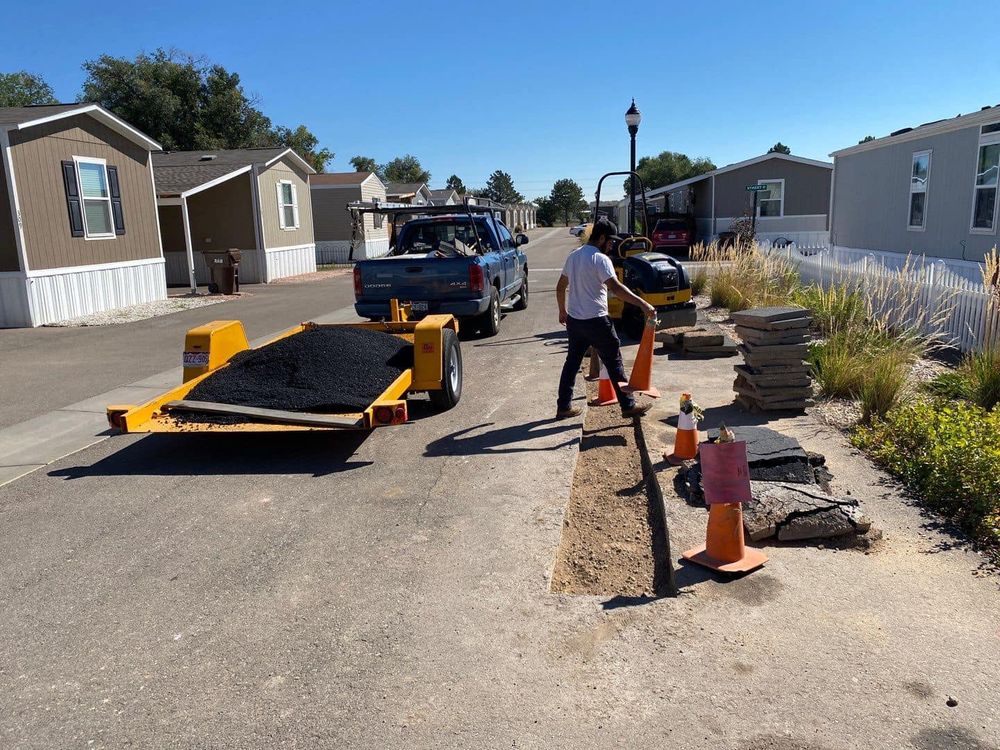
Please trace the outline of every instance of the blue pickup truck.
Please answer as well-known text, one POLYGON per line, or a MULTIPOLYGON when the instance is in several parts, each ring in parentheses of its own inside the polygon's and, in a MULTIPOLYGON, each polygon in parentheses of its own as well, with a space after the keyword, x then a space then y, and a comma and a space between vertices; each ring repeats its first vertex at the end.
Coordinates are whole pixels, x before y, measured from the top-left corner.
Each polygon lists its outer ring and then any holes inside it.
MULTIPOLYGON (((443 206, 439 207, 407 207, 408 214, 425 214, 409 220, 396 233, 394 221, 390 254, 382 258, 358 261, 354 267, 355 309, 360 316, 375 320, 389 318, 390 299, 408 302, 415 317, 433 313, 450 313, 459 318, 463 327, 476 329, 484 336, 496 335, 500 326, 502 306, 524 311, 528 304, 528 261, 520 247, 529 241, 525 234, 514 235, 484 206, 443 206)), ((395 219, 401 210, 383 209, 395 219)))

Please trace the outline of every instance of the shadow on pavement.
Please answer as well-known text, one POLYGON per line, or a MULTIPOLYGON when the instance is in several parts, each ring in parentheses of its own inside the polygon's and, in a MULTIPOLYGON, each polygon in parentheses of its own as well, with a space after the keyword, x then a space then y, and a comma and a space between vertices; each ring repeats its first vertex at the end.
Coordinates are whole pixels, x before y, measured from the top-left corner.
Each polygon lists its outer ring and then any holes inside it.
POLYGON ((518 345, 538 341, 542 341, 544 346, 565 346, 568 342, 567 334, 565 330, 561 329, 548 332, 497 341, 488 341, 481 343, 474 344, 475 347, 492 347, 518 345))
POLYGON ((348 460, 367 437, 367 432, 281 433, 280 438, 274 433, 237 435, 151 434, 88 466, 74 466, 52 470, 47 475, 69 480, 93 476, 208 476, 231 475, 309 474, 320 477, 370 466, 373 462, 348 460))
POLYGON ((519 453, 526 452, 551 451, 579 444, 579 422, 570 420, 558 420, 551 418, 496 429, 473 435, 468 434, 496 423, 485 423, 457 431, 432 441, 427 445, 424 455, 428 457, 458 455, 519 453), (539 446, 527 445, 514 445, 564 433, 573 433, 571 438, 556 445, 539 446))

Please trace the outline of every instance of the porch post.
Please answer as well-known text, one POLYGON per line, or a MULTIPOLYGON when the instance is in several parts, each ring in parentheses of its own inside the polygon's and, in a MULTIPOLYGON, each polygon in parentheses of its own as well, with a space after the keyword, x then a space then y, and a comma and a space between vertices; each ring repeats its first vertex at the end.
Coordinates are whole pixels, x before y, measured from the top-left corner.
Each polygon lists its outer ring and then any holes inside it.
POLYGON ((181 202, 185 244, 188 268, 190 291, 191 294, 197 294, 197 289, 192 242, 187 200, 186 196, 182 194, 181 198, 181 202))

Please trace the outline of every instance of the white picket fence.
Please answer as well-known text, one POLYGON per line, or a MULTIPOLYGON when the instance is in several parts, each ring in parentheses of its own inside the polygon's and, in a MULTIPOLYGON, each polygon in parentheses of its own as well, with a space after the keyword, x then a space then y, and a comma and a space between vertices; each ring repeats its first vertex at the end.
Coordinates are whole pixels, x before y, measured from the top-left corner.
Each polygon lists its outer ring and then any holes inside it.
POLYGON ((884 309, 885 314, 896 316, 899 324, 920 327, 922 332, 964 352, 981 348, 990 337, 997 344, 997 332, 1000 327, 994 305, 989 304, 991 293, 982 282, 981 263, 907 256, 895 253, 877 252, 823 245, 803 246, 792 244, 785 247, 763 247, 765 253, 784 256, 797 267, 801 279, 806 283, 818 283, 826 287, 833 283, 849 283, 880 291, 887 298, 875 303, 887 308, 896 299, 907 299, 906 309, 884 309), (906 286, 906 294, 892 295, 887 288, 895 285, 906 286))

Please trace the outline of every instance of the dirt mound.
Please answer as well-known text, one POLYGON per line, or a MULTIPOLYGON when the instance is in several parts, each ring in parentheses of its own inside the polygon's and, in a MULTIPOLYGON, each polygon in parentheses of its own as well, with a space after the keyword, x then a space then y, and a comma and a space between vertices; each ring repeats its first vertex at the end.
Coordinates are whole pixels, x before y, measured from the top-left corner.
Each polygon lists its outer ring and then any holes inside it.
POLYGON ((413 365, 413 349, 411 344, 391 334, 354 328, 321 328, 303 332, 262 347, 237 354, 228 366, 205 379, 189 392, 186 399, 254 407, 319 413, 360 411, 370 405, 402 372, 413 365))

